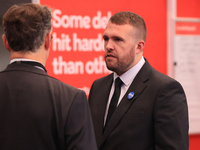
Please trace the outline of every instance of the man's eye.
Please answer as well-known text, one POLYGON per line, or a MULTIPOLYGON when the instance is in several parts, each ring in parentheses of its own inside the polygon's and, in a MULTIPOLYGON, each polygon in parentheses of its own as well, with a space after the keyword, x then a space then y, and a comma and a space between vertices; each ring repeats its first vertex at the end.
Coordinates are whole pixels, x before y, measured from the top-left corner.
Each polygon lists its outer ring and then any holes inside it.
POLYGON ((116 41, 123 41, 121 39, 117 38, 116 37, 116 41))
POLYGON ((103 41, 108 41, 108 38, 106 37, 102 38, 105 40, 103 41))

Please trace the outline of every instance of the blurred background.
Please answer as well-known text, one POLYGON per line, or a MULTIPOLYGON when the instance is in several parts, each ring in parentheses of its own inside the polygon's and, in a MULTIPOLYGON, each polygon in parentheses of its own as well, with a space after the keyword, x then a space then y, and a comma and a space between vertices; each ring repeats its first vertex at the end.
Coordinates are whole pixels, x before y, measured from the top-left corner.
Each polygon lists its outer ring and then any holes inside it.
MULTIPOLYGON (((28 3, 40 3, 48 6, 53 9, 53 33, 52 31, 53 39, 51 45, 50 54, 47 62, 45 66, 49 75, 54 77, 66 83, 81 89, 88 95, 91 85, 94 80, 110 73, 105 66, 103 55, 104 53, 102 36, 107 22, 110 16, 119 11, 131 11, 136 13, 143 17, 147 26, 147 39, 144 52, 144 56, 155 69, 176 79, 181 83, 186 93, 189 108, 190 136, 189 135, 190 143, 189 150, 200 150, 200 70, 199 72, 200 64, 200 0, 156 0, 152 1, 146 0, 140 1, 142 0, 103 0, 99 1, 89 0, 73 0, 75 1, 63 0, 56 1, 50 0, 0 0, 0 37, 4 34, 2 23, 2 17, 9 7, 15 4, 28 3)), ((8 51, 4 48, 2 40, 0 40, 0 71, 4 70, 9 63, 10 55, 8 51)))

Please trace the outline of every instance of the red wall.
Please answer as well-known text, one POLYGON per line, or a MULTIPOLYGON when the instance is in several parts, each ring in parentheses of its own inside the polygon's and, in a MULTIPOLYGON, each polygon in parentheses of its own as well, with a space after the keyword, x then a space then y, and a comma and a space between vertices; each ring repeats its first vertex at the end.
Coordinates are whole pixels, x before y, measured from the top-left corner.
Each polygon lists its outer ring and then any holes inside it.
MULTIPOLYGON (((136 13, 143 17, 146 23, 147 27, 147 41, 145 46, 144 55, 148 60, 152 66, 161 72, 166 74, 167 71, 166 60, 166 0, 155 0, 154 1, 144 0, 142 2, 139 0, 125 0, 121 1, 111 0, 103 0, 99 1, 91 0, 78 1, 71 1, 61 0, 57 1, 49 0, 40 0, 41 4, 47 5, 51 7, 55 10, 61 12, 57 18, 64 18, 65 27, 61 26, 58 27, 54 25, 53 32, 54 36, 52 40, 52 45, 49 57, 46 64, 46 67, 49 74, 50 75, 66 83, 79 88, 83 88, 88 90, 84 91, 87 93, 94 80, 108 74, 104 73, 100 73, 94 72, 95 73, 88 72, 88 66, 93 67, 92 64, 94 64, 94 59, 101 57, 103 58, 104 51, 99 52, 91 51, 85 51, 74 50, 76 49, 73 45, 73 35, 76 34, 79 38, 87 40, 97 38, 97 34, 101 34, 101 40, 104 29, 100 28, 96 29, 92 24, 94 18, 98 13, 96 12, 101 11, 101 18, 108 16, 108 12, 111 12, 112 15, 117 12, 122 11, 131 11, 136 13), (73 66, 73 63, 79 61, 84 67, 81 73, 73 73, 73 67, 71 67, 71 74, 66 72, 62 71, 62 73, 56 74, 53 68, 56 68, 52 65, 55 60, 58 60, 59 56, 62 56, 62 62, 64 61, 73 66), (68 22, 67 18, 71 16, 78 16, 83 17, 88 16, 91 20, 90 25, 91 25, 89 29, 72 26, 74 27, 66 27, 68 22), (54 44, 57 38, 61 38, 63 34, 69 37, 71 41, 69 44, 72 49, 69 51, 62 51, 56 50, 54 44)), ((59 24, 59 20, 54 17, 53 21, 59 24)), ((69 70, 70 72, 70 65, 69 70)))

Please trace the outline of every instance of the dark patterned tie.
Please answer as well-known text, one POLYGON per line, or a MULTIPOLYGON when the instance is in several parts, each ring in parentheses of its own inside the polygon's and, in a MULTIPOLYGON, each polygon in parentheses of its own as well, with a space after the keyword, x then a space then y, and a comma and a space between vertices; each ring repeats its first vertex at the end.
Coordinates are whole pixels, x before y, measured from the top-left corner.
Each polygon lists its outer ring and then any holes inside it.
POLYGON ((105 127, 111 117, 116 108, 119 98, 121 91, 121 86, 123 83, 119 77, 115 79, 115 87, 114 94, 113 95, 110 103, 108 112, 105 127))

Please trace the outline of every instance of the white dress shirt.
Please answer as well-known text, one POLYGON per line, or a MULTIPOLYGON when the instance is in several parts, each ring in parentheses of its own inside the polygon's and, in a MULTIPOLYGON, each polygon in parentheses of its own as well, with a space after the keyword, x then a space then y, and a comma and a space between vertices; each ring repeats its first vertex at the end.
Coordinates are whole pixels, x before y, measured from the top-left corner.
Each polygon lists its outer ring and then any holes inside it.
POLYGON ((145 62, 144 58, 142 57, 140 61, 134 66, 130 69, 120 76, 119 77, 114 71, 113 78, 113 83, 110 91, 109 98, 107 104, 107 106, 105 111, 104 122, 104 126, 106 121, 107 116, 110 103, 112 96, 114 92, 115 86, 115 79, 118 77, 123 81, 123 83, 121 87, 121 92, 118 102, 117 106, 118 106, 124 96, 126 92, 130 86, 135 77, 144 64, 145 62))

